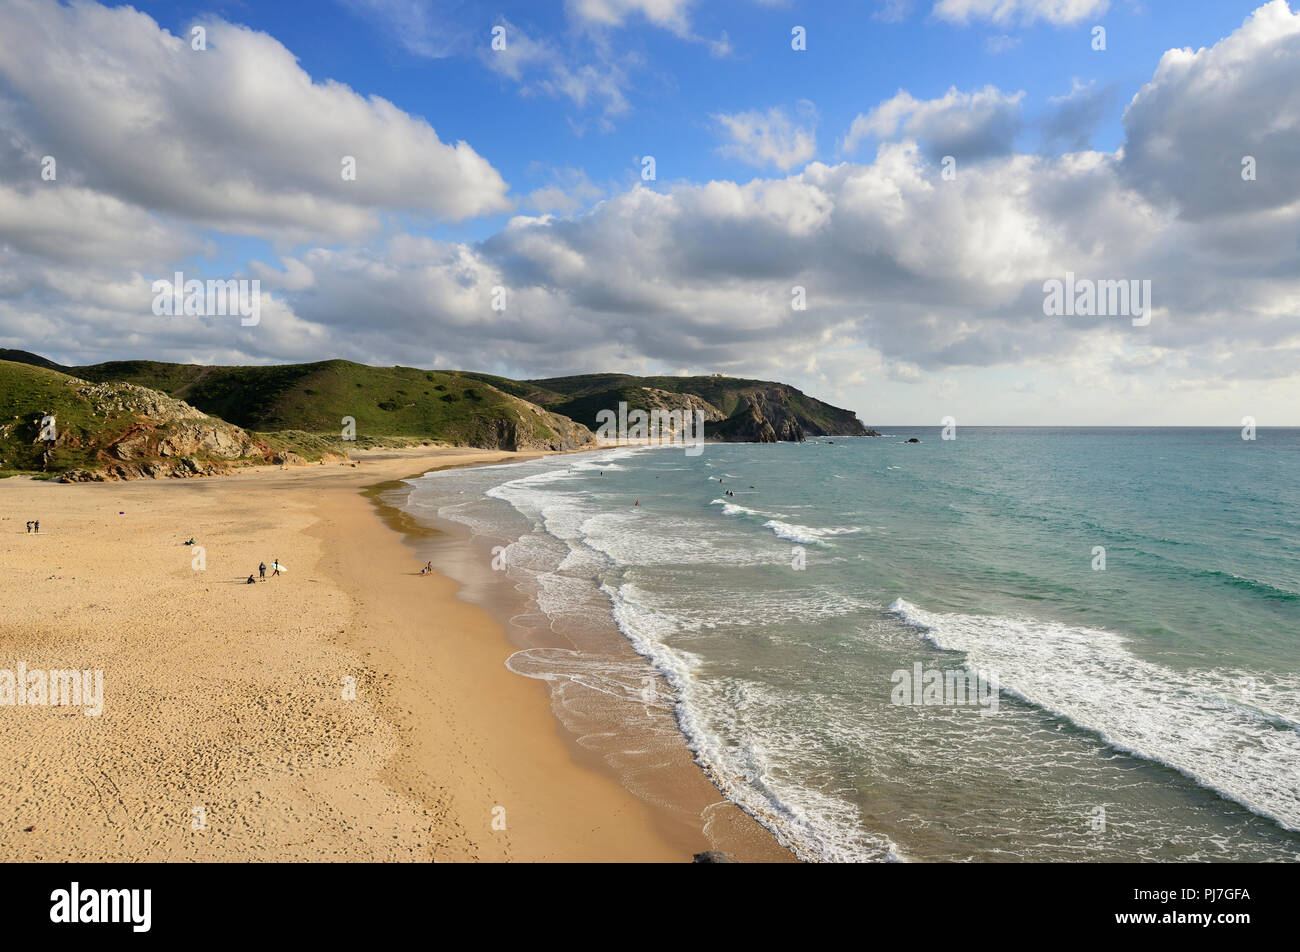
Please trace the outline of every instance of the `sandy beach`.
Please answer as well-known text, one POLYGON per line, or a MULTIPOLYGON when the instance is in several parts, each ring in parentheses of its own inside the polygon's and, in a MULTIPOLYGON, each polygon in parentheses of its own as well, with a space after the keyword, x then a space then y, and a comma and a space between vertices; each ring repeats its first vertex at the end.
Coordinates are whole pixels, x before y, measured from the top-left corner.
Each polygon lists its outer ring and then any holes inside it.
POLYGON ((1 668, 103 670, 103 712, 95 717, 74 706, 0 706, 6 742, 0 750, 0 855, 13 860, 685 861, 713 845, 706 822, 744 859, 790 859, 760 826, 723 800, 694 765, 678 770, 681 797, 673 810, 647 803, 622 787, 613 772, 577 747, 551 715, 546 687, 504 667, 515 647, 490 613, 457 597, 457 583, 438 574, 420 576, 417 553, 380 516, 364 489, 442 466, 525 459, 521 454, 433 447, 356 454, 360 464, 246 469, 227 477, 66 485, 17 478, 0 481, 1 668), (286 573, 249 586, 247 576, 277 559, 286 573), (39 535, 25 533, 27 519, 40 519, 39 535))

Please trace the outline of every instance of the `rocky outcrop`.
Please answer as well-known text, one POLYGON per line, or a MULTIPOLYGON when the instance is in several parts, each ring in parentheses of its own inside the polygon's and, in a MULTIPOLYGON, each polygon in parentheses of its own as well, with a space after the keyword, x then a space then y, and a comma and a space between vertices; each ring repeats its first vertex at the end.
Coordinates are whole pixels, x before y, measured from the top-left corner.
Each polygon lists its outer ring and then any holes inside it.
POLYGON ((696 419, 695 413, 701 413, 706 423, 724 421, 727 416, 712 404, 695 394, 675 392, 651 387, 641 387, 643 398, 636 403, 637 407, 644 410, 681 411, 691 414, 688 419, 696 419))
POLYGON ((229 460, 266 455, 266 447, 249 438, 247 434, 230 425, 209 420, 204 422, 178 421, 160 424, 156 418, 135 425, 122 437, 107 447, 106 451, 119 461, 132 461, 143 457, 180 458, 199 455, 229 460))
POLYGON ((704 414, 707 438, 716 440, 770 442, 820 436, 879 436, 864 426, 853 411, 832 406, 787 384, 715 373, 707 376, 670 376, 638 377, 622 374, 591 374, 525 381, 516 385, 545 408, 578 420, 597 431, 603 428, 610 412, 637 411, 684 411, 704 414))
POLYGON ((230 472, 231 466, 227 464, 201 460, 190 457, 181 457, 170 460, 145 460, 126 463, 108 464, 102 467, 70 470, 60 477, 61 482, 96 482, 151 478, 223 475, 230 472))
POLYGON ((797 392, 783 386, 745 392, 736 410, 722 423, 706 427, 706 438, 726 442, 801 442, 810 436, 844 435, 849 436, 880 436, 878 432, 864 427, 857 418, 847 411, 838 411, 841 417, 834 428, 828 428, 803 415, 791 400, 791 393, 803 397, 797 392))
POLYGON ((805 438, 805 431, 785 391, 774 388, 769 390, 751 392, 744 395, 736 411, 722 423, 712 427, 706 426, 706 438, 729 442, 802 442, 805 438))
POLYGON ((75 386, 76 396, 94 408, 95 416, 106 421, 101 431, 72 426, 61 429, 51 448, 51 457, 57 462, 62 448, 89 451, 99 465, 82 466, 61 474, 62 481, 76 482, 218 475, 229 471, 234 464, 299 464, 307 461, 297 453, 273 449, 240 428, 210 416, 180 401, 154 390, 133 384, 113 383, 81 383, 75 386), (112 425, 107 421, 126 421, 124 430, 121 423, 112 425))
POLYGON ((595 444, 595 438, 588 428, 567 417, 552 413, 524 400, 517 400, 518 419, 502 417, 487 421, 485 438, 475 441, 473 445, 510 451, 529 450, 572 450, 595 444))

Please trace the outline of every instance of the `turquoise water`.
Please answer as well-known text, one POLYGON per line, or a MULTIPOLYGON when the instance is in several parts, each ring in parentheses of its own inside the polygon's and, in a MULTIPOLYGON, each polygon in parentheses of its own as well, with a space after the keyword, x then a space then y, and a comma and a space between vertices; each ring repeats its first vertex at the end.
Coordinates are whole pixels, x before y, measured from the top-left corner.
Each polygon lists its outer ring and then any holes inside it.
POLYGON ((619 449, 503 466, 435 473, 414 482, 408 509, 465 523, 486 541, 506 544, 512 578, 523 579, 549 619, 573 625, 602 612, 665 677, 677 723, 716 785, 809 860, 1288 860, 1300 856, 1300 430, 1264 430, 1247 442, 1237 429, 1132 429, 965 428, 943 441, 937 429, 894 428, 884 437, 769 445, 708 445, 694 458, 677 448, 619 449), (897 704, 896 672, 978 672, 997 685, 996 705, 942 697, 929 704, 897 704))

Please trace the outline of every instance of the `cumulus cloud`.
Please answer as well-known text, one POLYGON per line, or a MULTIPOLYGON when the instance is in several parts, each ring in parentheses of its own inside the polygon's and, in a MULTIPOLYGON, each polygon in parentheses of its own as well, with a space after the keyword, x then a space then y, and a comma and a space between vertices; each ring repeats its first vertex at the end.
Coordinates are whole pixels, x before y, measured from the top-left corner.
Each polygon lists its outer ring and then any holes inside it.
POLYGON ((112 9, 89 3, 66 7, 37 0, 14 0, 0 8, 0 84, 13 103, 3 117, 20 125, 16 132, 58 159, 61 175, 120 200, 232 232, 298 240, 357 237, 378 226, 378 213, 393 209, 450 220, 507 209, 506 183, 492 165, 464 142, 444 143, 427 122, 404 112, 385 99, 361 96, 339 82, 314 82, 285 47, 269 35, 220 21, 205 23, 207 50, 197 50, 130 6, 112 9), (356 158, 356 180, 344 180, 342 169, 345 156, 356 158))
POLYGON ((191 231, 177 227, 145 210, 104 194, 67 184, 36 182, 20 186, 0 183, 0 243, 12 253, 73 263, 117 265, 128 268, 145 267, 204 250, 204 244, 191 231))
POLYGON ((842 153, 851 154, 866 140, 890 139, 900 134, 921 143, 926 154, 930 159, 950 154, 965 162, 1009 153, 1022 126, 1021 107, 1024 91, 1008 94, 991 85, 972 93, 958 91, 954 86, 942 97, 930 100, 918 100, 903 90, 867 113, 856 116, 840 146, 842 153))
POLYGON ((827 349, 876 355, 881 373, 901 382, 929 372, 1109 355, 1119 375, 1169 354, 1216 353, 1213 367, 1188 362, 1186 371, 1255 378, 1279 372, 1281 365, 1267 354, 1296 343, 1296 247, 1271 244, 1277 234, 1224 236, 1185 224, 1126 186, 1114 155, 1014 156, 993 160, 945 182, 913 143, 884 145, 871 165, 812 163, 799 175, 746 183, 714 182, 655 191, 636 187, 577 217, 519 216, 488 240, 473 246, 402 237, 382 246, 339 252, 320 249, 300 259, 315 275, 309 291, 292 298, 296 315, 329 330, 337 349, 357 358, 393 353, 469 366, 522 367, 541 375, 572 371, 572 341, 581 340, 591 366, 647 364, 779 375, 792 367, 826 365, 827 349), (1152 279, 1157 313, 1149 328, 1105 318, 1045 318, 1041 283, 1069 272, 1095 278, 1152 279), (805 287, 809 308, 793 317, 790 289, 805 287), (506 311, 491 310, 491 290, 508 288, 506 311), (1222 251, 1245 240, 1236 256, 1222 251))
POLYGON ((805 123, 800 125, 784 109, 774 107, 766 111, 748 111, 732 114, 715 114, 712 118, 720 131, 729 141, 717 150, 724 155, 758 167, 773 166, 785 170, 808 163, 816 153, 815 110, 811 102, 804 101, 799 104, 799 112, 805 123))
POLYGON ((592 203, 604 194, 604 189, 592 182, 586 171, 580 168, 565 168, 544 170, 539 166, 532 170, 533 174, 542 173, 548 182, 530 192, 520 202, 523 208, 538 212, 554 212, 569 214, 592 203))
POLYGON ((1286 0, 1273 0, 1250 15, 1241 28, 1212 47, 1198 50, 1174 49, 1164 53, 1151 81, 1142 87, 1123 114, 1126 139, 1122 169, 1129 183, 1154 199, 1174 204, 1186 218, 1195 220, 1274 209, 1300 201, 1300 13, 1292 13, 1286 0), (1243 158, 1254 157, 1256 180, 1243 180, 1243 158))

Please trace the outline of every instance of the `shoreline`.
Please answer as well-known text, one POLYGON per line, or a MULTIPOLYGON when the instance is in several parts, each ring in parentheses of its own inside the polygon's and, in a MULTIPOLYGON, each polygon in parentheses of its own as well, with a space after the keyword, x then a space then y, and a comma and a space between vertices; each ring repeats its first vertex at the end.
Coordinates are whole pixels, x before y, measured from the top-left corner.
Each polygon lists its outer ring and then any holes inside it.
POLYGON ((546 684, 528 685, 504 663, 516 649, 496 618, 460 595, 460 584, 440 573, 422 577, 402 527, 385 522, 375 501, 385 485, 448 466, 523 461, 538 454, 439 448, 358 453, 358 464, 249 468, 224 478, 67 484, 30 480, 0 482, 6 514, 0 522, 0 567, 5 567, 4 601, 16 609, 0 622, 0 666, 104 669, 106 707, 99 718, 60 708, 0 708, 9 742, 0 753, 0 851, 13 860, 685 861, 712 847, 700 817, 693 831, 625 788, 610 769, 569 737, 552 713, 546 684), (242 579, 253 565, 276 558, 288 567, 287 575, 248 587, 242 579), (23 535, 25 514, 41 517, 41 535, 23 535), (206 552, 206 568, 197 571, 198 552, 180 544, 192 536, 206 552), (341 696, 351 678, 356 699, 341 696))
POLYGON ((439 575, 454 577, 458 598, 487 613, 512 650, 504 665, 516 679, 536 681, 546 697, 556 731, 575 762, 610 777, 649 808, 658 828, 669 840, 690 845, 689 854, 715 849, 743 862, 795 862, 795 856, 764 826, 721 793, 697 762, 674 715, 661 710, 652 724, 639 715, 643 705, 634 703, 638 716, 628 716, 626 699, 575 718, 564 695, 571 682, 562 675, 553 677, 544 663, 540 673, 528 673, 534 653, 572 655, 576 651, 583 664, 640 665, 659 683, 659 698, 671 698, 674 692, 635 650, 610 616, 600 637, 574 640, 573 633, 541 612, 533 595, 520 592, 510 576, 487 568, 493 559, 490 544, 478 538, 465 525, 429 515, 416 519, 391 496, 409 496, 412 487, 401 480, 366 491, 380 518, 404 539, 421 563, 430 559, 439 575), (543 626, 524 624, 526 620, 541 621, 543 626))

